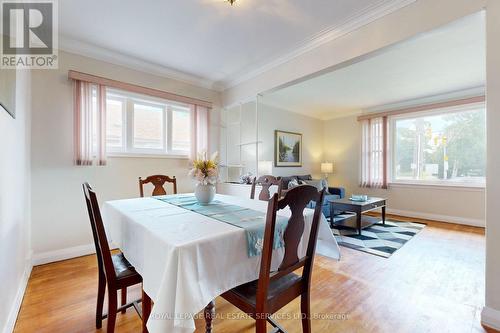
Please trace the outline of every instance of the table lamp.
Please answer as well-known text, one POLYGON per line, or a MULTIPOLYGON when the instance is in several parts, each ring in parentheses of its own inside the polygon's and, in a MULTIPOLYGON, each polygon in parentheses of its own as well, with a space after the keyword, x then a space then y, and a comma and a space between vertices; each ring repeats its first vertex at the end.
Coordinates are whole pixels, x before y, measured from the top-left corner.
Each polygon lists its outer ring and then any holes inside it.
POLYGON ((325 174, 325 178, 328 178, 328 175, 333 173, 333 163, 329 162, 325 162, 321 163, 321 172, 325 174))

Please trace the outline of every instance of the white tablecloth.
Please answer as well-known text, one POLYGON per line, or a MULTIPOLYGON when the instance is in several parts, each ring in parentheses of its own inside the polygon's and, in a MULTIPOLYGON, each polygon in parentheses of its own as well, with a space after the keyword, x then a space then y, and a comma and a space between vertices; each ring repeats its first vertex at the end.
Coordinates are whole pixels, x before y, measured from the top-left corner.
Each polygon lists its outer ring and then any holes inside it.
MULTIPOLYGON (((147 326, 150 333, 163 332, 194 332, 195 326, 192 317, 203 309, 208 303, 219 295, 241 284, 257 279, 259 274, 260 256, 248 258, 245 230, 152 198, 138 198, 105 202, 102 208, 103 217, 109 239, 119 247, 129 261, 143 277, 143 288, 155 303, 147 326)), ((336 259, 340 258, 339 248, 323 214, 318 235, 317 253, 336 259)), ((216 194, 216 200, 265 212, 267 211, 267 202, 216 194)), ((307 209, 305 213, 306 228, 299 249, 301 255, 305 254, 310 227, 313 216, 313 210, 307 209)), ((273 255, 273 266, 275 270, 283 258, 284 249, 277 249, 273 255)), ((278 215, 290 216, 289 210, 281 210, 278 215)))

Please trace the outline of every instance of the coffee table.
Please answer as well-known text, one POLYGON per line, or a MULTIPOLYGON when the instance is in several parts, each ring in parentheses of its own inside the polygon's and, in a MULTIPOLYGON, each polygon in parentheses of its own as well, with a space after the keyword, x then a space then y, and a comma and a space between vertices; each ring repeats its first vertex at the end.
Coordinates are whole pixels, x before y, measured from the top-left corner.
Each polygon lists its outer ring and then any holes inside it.
POLYGON ((367 201, 362 202, 349 200, 348 198, 337 199, 329 200, 330 205, 330 209, 331 223, 337 225, 349 227, 353 227, 357 229, 359 235, 361 235, 362 229, 372 225, 378 222, 378 219, 363 219, 362 214, 366 212, 378 209, 381 209, 382 213, 382 221, 385 226, 385 219, 386 211, 387 199, 383 198, 370 197, 367 201), (352 212, 356 214, 356 222, 354 227, 346 223, 342 223, 342 220, 339 224, 334 222, 334 211, 352 212))

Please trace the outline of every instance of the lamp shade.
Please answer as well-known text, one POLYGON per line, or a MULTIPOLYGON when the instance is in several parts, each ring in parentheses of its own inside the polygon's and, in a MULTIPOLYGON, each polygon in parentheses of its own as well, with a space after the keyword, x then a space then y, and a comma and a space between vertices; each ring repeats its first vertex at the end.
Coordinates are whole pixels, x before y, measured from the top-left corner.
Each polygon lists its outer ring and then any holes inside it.
POLYGON ((259 161, 258 164, 258 174, 261 175, 272 175, 272 171, 273 163, 272 161, 259 161))
POLYGON ((333 173, 333 163, 329 162, 323 162, 325 163, 321 163, 321 172, 326 174, 330 174, 333 173))

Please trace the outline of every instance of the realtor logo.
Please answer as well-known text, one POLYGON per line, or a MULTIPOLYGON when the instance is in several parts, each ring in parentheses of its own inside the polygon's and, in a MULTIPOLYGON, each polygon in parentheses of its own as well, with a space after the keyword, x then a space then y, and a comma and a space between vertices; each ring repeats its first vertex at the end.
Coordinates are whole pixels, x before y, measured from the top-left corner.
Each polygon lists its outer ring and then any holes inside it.
POLYGON ((54 69, 58 67, 57 46, 57 2, 54 0, 3 0, 1 3, 1 16, 2 20, 1 29, 2 41, 0 67, 5 68, 45 68, 54 69))

